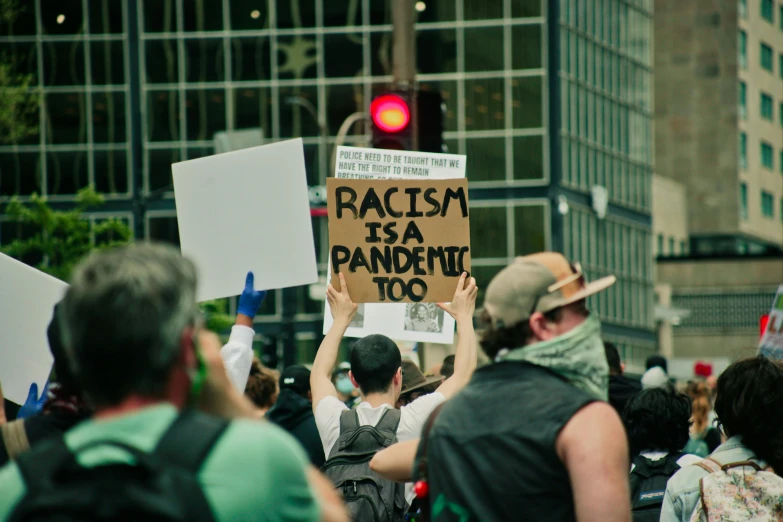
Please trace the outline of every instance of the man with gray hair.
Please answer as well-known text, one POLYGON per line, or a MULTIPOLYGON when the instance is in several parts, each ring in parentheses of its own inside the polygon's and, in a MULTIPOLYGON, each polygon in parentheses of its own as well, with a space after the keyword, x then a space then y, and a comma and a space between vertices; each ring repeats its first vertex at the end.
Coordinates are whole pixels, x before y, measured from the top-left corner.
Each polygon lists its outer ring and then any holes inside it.
POLYGON ((307 464, 306 456, 293 438, 272 424, 238 418, 253 416, 252 408, 227 376, 216 335, 202 330, 196 300, 197 277, 194 265, 169 246, 140 244, 94 253, 77 267, 61 306, 61 336, 75 375, 95 411, 94 418, 75 427, 62 438, 43 443, 0 471, 0 520, 87 511, 102 519, 150 518, 164 508, 171 520, 344 520, 342 509, 328 482, 307 464), (196 412, 192 405, 213 415, 196 412))

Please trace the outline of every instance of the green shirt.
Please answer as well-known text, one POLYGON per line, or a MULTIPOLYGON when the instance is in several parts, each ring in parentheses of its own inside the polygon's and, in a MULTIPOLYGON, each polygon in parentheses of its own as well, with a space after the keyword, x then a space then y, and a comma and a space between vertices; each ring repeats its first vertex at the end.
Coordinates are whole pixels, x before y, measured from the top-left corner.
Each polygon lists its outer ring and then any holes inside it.
MULTIPOLYGON (((319 508, 305 475, 308 460, 296 440, 272 423, 261 421, 239 420, 232 422, 215 445, 202 466, 198 478, 217 521, 311 521, 319 519, 319 508)), ((151 452, 178 414, 173 405, 165 404, 146 408, 137 413, 108 420, 86 421, 69 431, 64 437, 69 448, 78 448, 93 441, 111 440, 125 443, 146 452, 151 452)), ((25 493, 25 485, 15 464, 10 463, 0 470, 0 520, 5 520, 25 493)), ((132 457, 117 447, 99 446, 79 453, 77 459, 80 464, 88 467, 114 462, 133 462, 132 457)))

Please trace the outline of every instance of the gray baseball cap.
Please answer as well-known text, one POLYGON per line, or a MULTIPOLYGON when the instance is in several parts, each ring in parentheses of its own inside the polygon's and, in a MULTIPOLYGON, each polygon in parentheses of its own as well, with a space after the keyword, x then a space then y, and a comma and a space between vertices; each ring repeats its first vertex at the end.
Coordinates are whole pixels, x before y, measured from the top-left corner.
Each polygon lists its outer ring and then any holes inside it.
POLYGON ((588 283, 580 265, 576 263, 571 263, 561 254, 553 252, 542 252, 518 258, 494 277, 487 288, 484 303, 484 308, 495 327, 510 327, 530 317, 535 312, 545 313, 566 305, 576 302, 605 289, 615 283, 616 279, 613 275, 588 283))

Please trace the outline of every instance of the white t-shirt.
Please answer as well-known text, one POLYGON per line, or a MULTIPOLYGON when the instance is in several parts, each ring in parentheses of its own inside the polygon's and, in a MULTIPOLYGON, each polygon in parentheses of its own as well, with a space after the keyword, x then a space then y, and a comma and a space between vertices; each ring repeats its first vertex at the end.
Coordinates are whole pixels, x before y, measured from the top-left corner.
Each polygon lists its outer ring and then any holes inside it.
MULTIPOLYGON (((689 465, 694 464, 702 460, 702 458, 691 454, 684 454, 676 463, 682 468, 689 465)), ((641 456, 654 461, 660 460, 668 455, 668 452, 662 451, 644 451, 640 453, 641 456)), ((635 468, 635 464, 631 464, 631 472, 635 468)))
MULTIPOLYGON (((436 407, 447 399, 440 393, 436 392, 417 398, 410 404, 401 408, 401 416, 397 431, 397 442, 403 442, 420 437, 424 425, 429 416, 436 407)), ((339 438, 340 432, 340 415, 349 408, 344 403, 334 396, 327 396, 320 401, 315 410, 315 420, 321 439, 326 457, 330 455, 332 448, 339 438)), ((361 426, 370 425, 375 426, 380 420, 386 409, 393 407, 386 403, 374 409, 368 402, 361 402, 356 409, 361 426)))
MULTIPOLYGON (((420 437, 425 423, 434 409, 447 399, 438 391, 418 398, 408 405, 401 408, 401 414, 397 432, 397 442, 403 442, 415 439, 420 437)), ((344 403, 334 396, 327 396, 318 403, 314 416, 327 460, 340 435, 340 419, 342 412, 349 409, 344 403)), ((358 405, 356 409, 360 425, 377 425, 386 409, 393 408, 388 404, 384 404, 376 408, 371 407, 369 403, 363 402, 358 405)), ((412 483, 406 483, 405 490, 406 501, 410 504, 415 497, 412 483)))

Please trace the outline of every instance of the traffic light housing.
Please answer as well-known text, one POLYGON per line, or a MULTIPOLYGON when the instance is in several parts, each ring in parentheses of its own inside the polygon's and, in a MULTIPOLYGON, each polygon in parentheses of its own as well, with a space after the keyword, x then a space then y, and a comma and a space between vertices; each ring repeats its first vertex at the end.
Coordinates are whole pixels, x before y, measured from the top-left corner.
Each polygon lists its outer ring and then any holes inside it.
POLYGON ((411 150, 412 142, 411 108, 410 97, 404 92, 386 92, 380 94, 373 99, 370 106, 370 114, 372 122, 372 146, 375 148, 397 150, 411 150))
POLYGON ((370 103, 370 112, 372 132, 372 147, 393 150, 416 150, 426 152, 443 152, 443 109, 442 98, 438 92, 426 91, 419 91, 415 93, 404 91, 387 91, 378 94, 370 103), (418 146, 414 146, 414 130, 417 135, 418 146))

